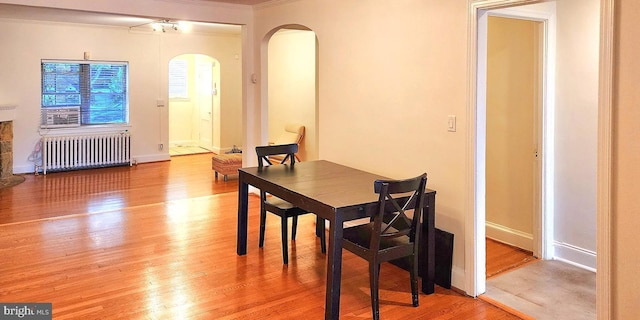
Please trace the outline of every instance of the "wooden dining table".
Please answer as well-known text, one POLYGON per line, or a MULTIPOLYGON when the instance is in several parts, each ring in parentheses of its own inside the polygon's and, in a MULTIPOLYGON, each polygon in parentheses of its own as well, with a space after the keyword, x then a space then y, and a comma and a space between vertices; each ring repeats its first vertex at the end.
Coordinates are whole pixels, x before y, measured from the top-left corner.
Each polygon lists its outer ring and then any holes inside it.
MULTIPOLYGON (((373 185, 375 180, 389 178, 324 160, 298 162, 293 165, 277 165, 260 168, 252 167, 239 169, 238 217, 237 228, 237 254, 241 256, 247 254, 248 190, 249 184, 274 195, 329 221, 329 244, 327 254, 327 272, 325 306, 325 319, 339 319, 342 259, 343 222, 370 216, 375 210, 379 195, 374 193, 373 185)), ((435 257, 435 191, 427 189, 424 209, 419 259, 419 274, 422 279, 422 291, 427 294, 434 293, 435 257)))

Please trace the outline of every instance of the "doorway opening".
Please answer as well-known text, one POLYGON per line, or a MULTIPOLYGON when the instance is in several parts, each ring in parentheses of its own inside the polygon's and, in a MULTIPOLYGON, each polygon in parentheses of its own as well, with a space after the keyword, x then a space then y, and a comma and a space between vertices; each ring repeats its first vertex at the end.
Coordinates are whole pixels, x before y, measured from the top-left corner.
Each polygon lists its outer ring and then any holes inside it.
MULTIPOLYGON (((571 27, 572 37, 568 37, 566 28, 559 33, 557 42, 549 39, 544 43, 548 51, 554 43, 564 50, 556 69, 554 58, 549 59, 545 69, 557 71, 558 87, 554 78, 545 78, 542 151, 541 212, 538 229, 534 228, 541 236, 534 249, 539 248, 541 257, 545 259, 553 258, 568 261, 584 267, 596 266, 595 248, 597 240, 598 254, 604 258, 598 260, 598 277, 600 282, 596 302, 600 315, 610 312, 608 296, 609 280, 608 276, 610 251, 607 246, 610 226, 608 215, 609 191, 607 182, 611 172, 608 149, 595 147, 602 143, 607 146, 611 134, 609 125, 611 104, 607 99, 598 99, 598 93, 605 98, 610 96, 611 76, 610 49, 607 45, 612 25, 610 6, 604 5, 600 8, 598 1, 560 2, 551 1, 538 3, 558 5, 558 18, 569 16, 585 23, 571 27), (569 160, 573 156, 566 151, 577 147, 588 155, 578 162, 569 160), (584 212, 580 219, 565 223, 566 217, 575 217, 572 212, 584 212), (570 235, 577 245, 572 246, 561 241, 570 235), (572 232, 561 232, 573 224, 581 225, 572 232), (576 83, 592 85, 589 89, 576 89, 576 83), (588 37, 572 41, 584 35, 574 32, 588 30, 588 37), (585 127, 574 125, 584 119, 590 119, 585 127), (585 92, 581 98, 576 100, 574 94, 581 90, 585 92), (584 64, 578 57, 590 57, 590 63, 584 64), (560 109, 549 107, 548 101, 556 102, 560 109), (587 128, 589 134, 575 135, 583 128, 587 128), (583 76, 579 79, 569 80, 576 72, 583 76), (584 175, 575 175, 575 168, 583 169, 584 175), (602 18, 603 26, 598 25, 598 15, 602 18), (573 200, 572 206, 566 206, 567 200, 573 200), (588 202, 589 206, 584 206, 577 200, 588 202), (596 215, 598 234, 595 238, 596 215), (577 137, 581 143, 570 142, 577 137), (598 45, 599 35, 603 37, 598 45), (588 47, 580 47, 588 42, 588 47), (571 196, 574 192, 581 196, 571 196), (585 237, 575 237, 576 233, 585 237), (569 68, 575 68, 572 73, 569 68)), ((486 92, 483 87, 487 70, 480 53, 487 48, 481 37, 487 33, 482 24, 489 11, 509 7, 519 6, 516 11, 526 12, 522 7, 531 1, 494 0, 490 1, 469 1, 471 31, 469 41, 470 55, 469 120, 468 151, 468 209, 465 247, 466 291, 469 295, 478 296, 486 291, 485 275, 486 197, 485 181, 486 155, 485 151, 486 133, 486 92)), ((540 19, 551 23, 555 20, 555 14, 553 19, 540 19)), ((547 25, 547 31, 554 29, 547 25)))
POLYGON ((471 177, 475 202, 472 209, 477 223, 474 250, 478 249, 474 266, 476 278, 474 285, 476 296, 486 291, 486 236, 530 251, 534 257, 550 259, 553 254, 548 245, 553 242, 553 205, 554 131, 555 41, 553 14, 546 11, 544 7, 538 11, 523 13, 508 9, 478 10, 477 21, 477 82, 475 86, 475 127, 473 137, 475 148, 473 160, 477 169, 471 177), (516 33, 511 32, 514 28, 523 29, 516 33), (493 31, 489 32, 490 19, 493 31))
POLYGON ((169 152, 171 156, 213 152, 215 148, 215 141, 219 140, 220 130, 220 63, 215 59, 209 56, 200 54, 185 54, 172 58, 169 63, 169 101, 168 105, 169 111, 169 152))
POLYGON ((318 83, 318 62, 317 58, 318 46, 316 33, 303 26, 295 25, 288 25, 273 30, 267 37, 267 64, 266 112, 262 122, 266 124, 266 143, 274 143, 287 135, 286 128, 304 126, 304 134, 299 144, 298 158, 302 161, 318 159, 318 83))
POLYGON ((486 64, 486 137, 485 141, 486 153, 485 179, 486 183, 486 278, 489 279, 533 261, 541 254, 534 245, 540 241, 537 226, 540 220, 541 188, 542 173, 541 168, 542 112, 543 108, 544 64, 545 21, 509 17, 490 12, 487 19, 486 64))

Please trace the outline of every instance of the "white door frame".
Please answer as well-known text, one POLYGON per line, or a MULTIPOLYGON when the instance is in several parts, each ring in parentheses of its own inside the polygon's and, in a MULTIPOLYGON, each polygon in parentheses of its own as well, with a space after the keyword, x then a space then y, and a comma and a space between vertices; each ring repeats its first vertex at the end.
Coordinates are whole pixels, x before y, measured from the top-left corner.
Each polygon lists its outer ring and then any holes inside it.
MULTIPOLYGON (((538 157, 534 170, 534 188, 532 217, 533 255, 542 259, 553 259, 553 213, 553 189, 554 133, 555 85, 555 61, 556 51, 555 16, 553 12, 533 11, 523 11, 516 8, 506 8, 487 11, 482 11, 478 20, 478 78, 486 79, 487 69, 487 55, 486 51, 488 38, 487 22, 489 16, 535 21, 543 24, 543 30, 540 63, 540 79, 535 84, 543 86, 536 91, 540 93, 534 99, 541 99, 534 104, 534 126, 538 157)), ((477 122, 485 121, 486 109, 485 103, 486 81, 477 81, 477 96, 483 98, 477 100, 477 122)), ((485 132, 477 132, 478 149, 483 149, 486 144, 485 132)), ((485 185, 484 168, 477 168, 478 184, 485 185)), ((484 159, 477 159, 479 165, 485 166, 484 159)))
MULTIPOLYGON (((537 0, 468 0, 468 71, 467 136, 467 186, 465 230, 465 293, 475 297, 485 292, 485 233, 484 166, 485 150, 478 145, 479 138, 484 141, 485 128, 484 115, 484 105, 479 105, 478 101, 484 101, 484 93, 478 90, 478 85, 486 81, 478 79, 478 75, 486 70, 480 70, 478 53, 484 50, 478 40, 478 35, 482 30, 478 20, 486 10, 497 9, 541 2, 537 0), (482 181, 478 181, 477 176, 482 176, 482 181)), ((597 285, 596 304, 598 319, 611 319, 611 281, 610 270, 611 258, 610 235, 611 187, 611 117, 613 74, 613 60, 614 0, 601 0, 600 43, 599 98, 598 131, 597 202, 597 268, 596 279, 597 285)), ((548 202, 549 194, 553 195, 553 189, 549 190, 547 185, 543 195, 548 202)))
POLYGON ((485 230, 486 216, 485 212, 486 156, 486 93, 488 16, 497 16, 538 21, 544 24, 544 30, 542 50, 542 110, 537 107, 538 120, 535 125, 539 141, 539 152, 542 156, 539 168, 535 170, 536 180, 541 182, 536 187, 536 192, 533 216, 533 254, 543 259, 549 259, 553 257, 553 186, 553 121, 555 77, 553 71, 555 58, 555 24, 553 12, 523 11, 512 8, 500 9, 477 9, 476 30, 477 48, 475 52, 476 62, 476 83, 475 93, 477 98, 474 104, 475 110, 470 113, 472 121, 476 126, 473 136, 472 145, 475 150, 474 160, 475 168, 472 176, 475 195, 474 218, 478 226, 474 246, 477 253, 476 262, 476 272, 477 276, 475 296, 484 293, 486 285, 484 268, 486 260, 485 245, 485 230))

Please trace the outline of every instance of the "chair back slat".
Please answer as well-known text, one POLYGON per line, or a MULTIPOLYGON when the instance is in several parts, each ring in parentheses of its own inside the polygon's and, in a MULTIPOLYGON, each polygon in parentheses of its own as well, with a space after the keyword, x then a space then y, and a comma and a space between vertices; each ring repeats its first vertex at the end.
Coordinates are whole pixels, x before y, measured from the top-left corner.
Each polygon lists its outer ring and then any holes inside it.
POLYGON ((401 236, 409 236, 411 241, 417 241, 416 236, 416 230, 421 218, 423 209, 427 177, 426 173, 417 177, 403 180, 377 180, 374 184, 374 191, 379 194, 378 209, 377 214, 370 219, 374 222, 374 231, 371 240, 370 248, 378 247, 380 242, 381 238, 393 238, 401 236), (409 208, 413 208, 413 217, 409 218, 407 214, 409 208))
POLYGON ((291 165, 295 165, 295 155, 298 151, 298 144, 286 144, 282 145, 256 146, 256 153, 258 157, 258 167, 261 168, 265 166, 265 163, 269 165, 274 165, 269 158, 269 156, 282 155, 286 155, 279 164, 284 164, 289 160, 291 165))

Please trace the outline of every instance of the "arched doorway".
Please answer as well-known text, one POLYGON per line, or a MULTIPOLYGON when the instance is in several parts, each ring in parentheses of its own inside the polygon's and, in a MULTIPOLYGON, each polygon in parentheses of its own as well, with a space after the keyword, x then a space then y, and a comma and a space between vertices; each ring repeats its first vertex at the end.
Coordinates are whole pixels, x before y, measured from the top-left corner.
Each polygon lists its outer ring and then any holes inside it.
POLYGON ((284 131, 286 125, 292 123, 305 125, 305 135, 300 145, 299 155, 302 161, 318 159, 317 110, 317 41, 315 33, 307 28, 300 26, 285 26, 274 30, 268 35, 267 60, 267 118, 267 142, 271 142, 277 139, 284 131))
POLYGON ((170 155, 181 155, 214 151, 214 146, 219 145, 220 133, 220 63, 215 59, 209 56, 200 54, 184 54, 175 57, 169 61, 169 88, 168 92, 169 98, 169 147, 170 155))

